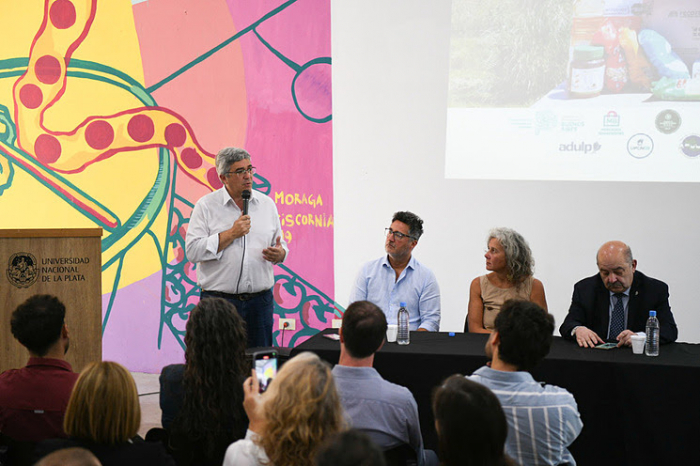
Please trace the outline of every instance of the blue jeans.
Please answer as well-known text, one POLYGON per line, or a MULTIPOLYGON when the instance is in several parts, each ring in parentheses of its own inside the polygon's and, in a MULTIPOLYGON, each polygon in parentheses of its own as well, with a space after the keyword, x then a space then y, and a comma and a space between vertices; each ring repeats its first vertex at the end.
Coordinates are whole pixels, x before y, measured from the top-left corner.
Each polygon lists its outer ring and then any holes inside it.
MULTIPOLYGON (((260 347, 269 347, 273 346, 272 337, 274 303, 272 289, 257 297, 244 301, 231 298, 224 298, 236 307, 238 314, 246 321, 248 343, 247 348, 260 347)), ((200 295, 200 299, 217 297, 203 290, 200 295)))

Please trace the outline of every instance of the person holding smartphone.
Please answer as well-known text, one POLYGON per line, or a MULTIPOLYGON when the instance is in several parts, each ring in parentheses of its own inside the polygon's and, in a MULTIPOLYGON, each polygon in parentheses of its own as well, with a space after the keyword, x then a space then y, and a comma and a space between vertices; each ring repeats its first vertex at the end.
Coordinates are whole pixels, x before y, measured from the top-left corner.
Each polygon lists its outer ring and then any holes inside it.
POLYGON ((329 365, 313 353, 305 352, 287 361, 265 392, 261 394, 255 369, 242 385, 245 395, 244 406, 250 422, 246 437, 230 445, 226 452, 223 466, 266 466, 273 465, 296 466, 308 466, 325 440, 345 428, 342 408, 329 365))

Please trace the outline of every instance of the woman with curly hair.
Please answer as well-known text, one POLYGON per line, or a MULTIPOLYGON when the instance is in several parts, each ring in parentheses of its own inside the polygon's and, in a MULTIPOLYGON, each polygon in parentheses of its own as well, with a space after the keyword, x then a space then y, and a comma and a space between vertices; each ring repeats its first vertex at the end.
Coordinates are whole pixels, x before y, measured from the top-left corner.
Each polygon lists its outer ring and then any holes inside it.
POLYGON ((443 466, 515 466, 514 462, 505 453, 505 444, 508 432, 508 424, 499 400, 490 389, 459 374, 455 374, 447 378, 433 393, 432 404, 438 438, 439 457, 443 466))
POLYGON ((329 365, 313 353, 305 352, 291 359, 284 365, 265 393, 260 396, 257 378, 254 373, 244 383, 245 400, 244 405, 251 423, 244 439, 233 443, 226 452, 224 466, 307 466, 312 463, 320 447, 325 440, 345 427, 342 408, 329 365))
POLYGON ((493 325, 503 303, 510 299, 523 299, 536 303, 547 311, 547 306, 544 289, 542 282, 533 277, 534 267, 534 261, 530 247, 522 235, 509 228, 496 228, 490 231, 487 242, 486 259, 486 268, 490 273, 476 278, 471 282, 467 317, 464 330, 475 333, 490 333, 493 329, 493 325))
POLYGON ((221 465, 227 445, 244 437, 248 422, 243 406, 243 380, 247 377, 250 367, 245 354, 247 341, 245 324, 233 305, 221 298, 202 299, 191 312, 186 326, 185 343, 185 364, 170 365, 163 368, 160 378, 161 387, 160 400, 163 427, 168 433, 168 448, 175 458, 178 465, 221 465))

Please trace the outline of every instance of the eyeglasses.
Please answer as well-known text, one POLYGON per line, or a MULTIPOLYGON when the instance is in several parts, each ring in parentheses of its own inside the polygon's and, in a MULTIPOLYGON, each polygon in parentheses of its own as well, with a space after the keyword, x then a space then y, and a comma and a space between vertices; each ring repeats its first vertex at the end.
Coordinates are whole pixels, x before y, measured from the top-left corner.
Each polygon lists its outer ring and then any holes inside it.
POLYGON ((252 167, 250 167, 246 169, 241 168, 237 170, 233 171, 226 172, 227 175, 231 175, 234 174, 240 177, 247 173, 251 175, 255 174, 256 170, 256 168, 251 166, 252 167))
POLYGON ((409 238, 414 239, 412 236, 396 231, 395 231, 390 228, 385 228, 385 233, 387 237, 393 234, 395 239, 401 240, 405 238, 409 238))

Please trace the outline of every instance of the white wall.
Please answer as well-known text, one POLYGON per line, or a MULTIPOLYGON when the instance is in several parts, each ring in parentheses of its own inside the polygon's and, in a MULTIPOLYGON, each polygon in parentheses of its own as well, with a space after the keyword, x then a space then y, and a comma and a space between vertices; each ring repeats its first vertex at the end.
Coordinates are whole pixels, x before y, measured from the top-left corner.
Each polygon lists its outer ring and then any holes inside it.
MULTIPOLYGON (((679 327, 679 341, 700 342, 700 314, 696 304, 700 291, 700 225, 697 215, 700 186, 696 184, 580 182, 529 182, 445 180, 444 161, 450 19, 450 0, 332 0, 333 107, 334 113, 335 261, 336 300, 345 306, 357 271, 362 263, 383 255, 383 229, 388 226, 394 210, 410 210, 423 217, 425 233, 413 253, 436 273, 442 292, 442 331, 461 331, 465 319, 470 280, 485 272, 483 255, 487 231, 494 226, 512 227, 528 238, 536 259, 536 275, 544 283, 549 306, 559 326, 568 309, 574 282, 596 273, 595 252, 604 241, 620 238, 631 246, 640 271, 669 283, 672 309, 679 327)), ((507 144, 527 158, 528 147, 519 147, 517 139, 493 142, 507 144)), ((686 131, 700 133, 700 116, 696 122, 684 122, 686 131)))

